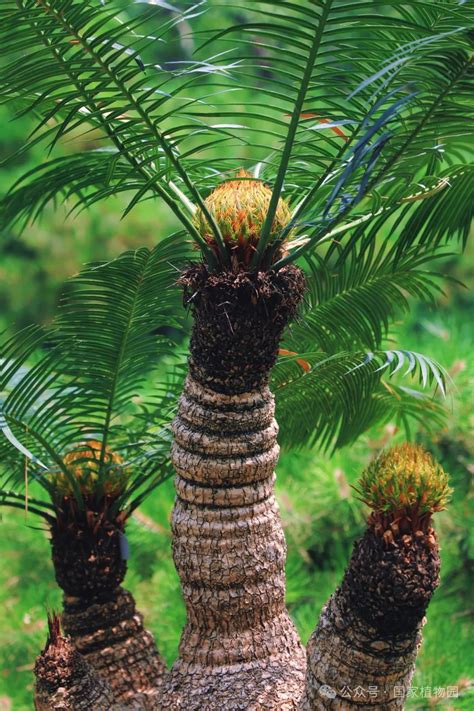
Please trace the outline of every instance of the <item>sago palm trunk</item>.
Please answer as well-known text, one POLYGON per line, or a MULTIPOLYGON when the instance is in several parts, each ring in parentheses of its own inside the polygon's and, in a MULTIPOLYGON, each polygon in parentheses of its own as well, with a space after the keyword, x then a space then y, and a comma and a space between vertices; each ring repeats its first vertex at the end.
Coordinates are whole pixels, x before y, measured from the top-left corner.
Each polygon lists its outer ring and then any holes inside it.
POLYGON ((304 678, 305 653, 285 605, 285 567, 286 546, 274 492, 274 469, 279 453, 273 398, 267 384, 284 326, 294 314, 303 292, 302 272, 292 267, 276 273, 260 273, 254 277, 226 272, 212 276, 202 265, 191 268, 181 280, 185 288, 185 303, 193 306, 194 324, 189 371, 174 425, 175 441, 171 455, 177 472, 175 483, 177 495, 172 519, 174 560, 180 577, 188 617, 180 642, 179 655, 168 678, 161 708, 194 710, 211 709, 296 709, 304 678))
POLYGON ((323 609, 319 622, 308 644, 307 680, 300 711, 336 710, 341 711, 392 711, 403 709, 414 671, 426 610, 439 581, 440 562, 435 534, 430 524, 432 512, 441 508, 448 493, 446 476, 421 449, 407 445, 390 451, 375 462, 376 477, 371 470, 362 481, 364 495, 371 506, 376 502, 366 533, 354 546, 353 553, 341 584, 323 609), (430 499, 434 502, 431 511, 428 507, 430 499))
POLYGON ((132 594, 120 587, 126 572, 126 562, 123 555, 123 521, 119 519, 115 522, 106 519, 100 514, 90 511, 82 516, 74 507, 67 516, 61 517, 51 531, 52 555, 57 581, 64 592, 62 623, 65 633, 69 635, 76 649, 97 673, 109 683, 114 695, 115 703, 124 703, 142 694, 142 708, 153 708, 160 688, 165 670, 165 665, 156 648, 152 635, 144 628, 142 618, 136 609, 132 594))

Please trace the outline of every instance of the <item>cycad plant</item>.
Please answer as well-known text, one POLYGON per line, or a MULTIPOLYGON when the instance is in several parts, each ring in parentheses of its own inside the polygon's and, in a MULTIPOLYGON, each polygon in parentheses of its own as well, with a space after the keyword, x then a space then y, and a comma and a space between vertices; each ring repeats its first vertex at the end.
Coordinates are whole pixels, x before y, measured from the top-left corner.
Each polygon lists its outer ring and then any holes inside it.
MULTIPOLYGON (((128 546, 125 530, 128 518, 146 496, 169 475, 170 417, 180 380, 170 362, 166 372, 161 369, 162 383, 154 383, 153 398, 147 406, 142 395, 152 376, 161 377, 156 365, 172 355, 174 346, 162 332, 181 325, 174 316, 173 297, 174 268, 167 261, 172 240, 161 243, 153 252, 144 249, 124 254, 111 264, 90 266, 70 281, 61 300, 58 316, 49 329, 31 328, 2 343, 0 366, 0 425, 3 435, 0 445, 3 476, 0 491, 0 504, 21 508, 42 518, 49 532, 56 580, 64 592, 63 626, 77 651, 110 686, 116 703, 157 694, 165 667, 152 638, 144 628, 131 594, 121 587, 127 568, 128 546), (153 414, 153 427, 147 426, 150 407, 153 414)), ((91 703, 84 688, 82 704, 91 703)), ((52 675, 60 676, 61 664, 52 675)))
MULTIPOLYGON (((194 318, 188 374, 175 423, 172 456, 176 471, 177 498, 173 516, 174 555, 188 612, 179 657, 167 679, 162 708, 295 708, 303 688, 305 654, 284 605, 285 543, 273 494, 274 468, 278 458, 277 429, 269 380, 285 327, 299 309, 304 312, 283 350, 286 373, 277 385, 289 393, 279 418, 303 424, 288 427, 299 443, 341 444, 397 408, 402 418, 420 414, 420 402, 406 390, 382 386, 382 375, 403 368, 444 385, 439 370, 418 354, 380 350, 390 321, 411 295, 429 299, 437 287, 431 264, 448 240, 465 239, 471 218, 474 169, 464 161, 472 122, 471 4, 450 0, 402 2, 327 0, 241 0, 230 8, 230 25, 210 29, 219 2, 177 3, 63 0, 19 0, 5 3, 1 16, 2 93, 20 111, 38 114, 37 129, 20 152, 41 141, 52 149, 77 132, 100 129, 104 141, 97 150, 53 158, 31 171, 13 187, 0 206, 3 222, 29 222, 51 198, 68 197, 79 208, 120 192, 131 194, 126 213, 142 200, 159 197, 172 211, 196 247, 196 262, 179 277, 194 318), (167 38, 178 54, 176 62, 157 65, 156 50, 167 38), (182 54, 182 29, 197 22, 197 30, 188 34, 182 54)), ((103 442, 101 462, 105 466, 107 451, 103 442)))
POLYGON ((439 581, 440 560, 437 540, 432 524, 433 514, 444 509, 450 496, 447 474, 420 446, 404 445, 384 452, 372 462, 359 481, 358 493, 371 510, 365 535, 354 544, 354 550, 341 584, 323 609, 318 625, 308 644, 308 671, 302 709, 358 709, 363 704, 368 708, 403 709, 414 670, 426 610, 439 581), (354 668, 354 650, 357 650, 357 668, 354 668))

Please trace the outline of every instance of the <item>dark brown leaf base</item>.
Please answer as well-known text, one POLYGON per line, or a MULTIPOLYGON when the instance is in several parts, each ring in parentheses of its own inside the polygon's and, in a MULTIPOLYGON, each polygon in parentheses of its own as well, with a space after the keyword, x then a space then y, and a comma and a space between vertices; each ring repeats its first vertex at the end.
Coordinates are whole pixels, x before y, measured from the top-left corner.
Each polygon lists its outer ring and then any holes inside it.
POLYGON ((355 543, 352 557, 338 594, 342 613, 357 617, 376 629, 378 634, 385 639, 391 639, 412 634, 418 627, 425 613, 432 596, 439 583, 440 560, 432 529, 426 534, 400 536, 390 544, 369 528, 363 537, 355 543))
POLYGON ((181 277, 179 282, 184 288, 184 305, 191 307, 195 322, 190 345, 190 372, 196 380, 217 392, 231 394, 249 392, 267 384, 270 371, 275 362, 280 338, 289 320, 294 317, 304 294, 305 280, 301 270, 291 265, 276 272, 259 272, 255 274, 224 272, 211 275, 203 264, 197 264, 190 267, 181 277))
POLYGON ((123 524, 109 521, 100 514, 91 511, 81 512, 73 511, 68 517, 64 516, 53 525, 51 531, 52 558, 57 582, 67 595, 77 597, 94 598, 103 597, 104 599, 122 583, 126 572, 126 561, 122 559, 120 548, 120 539, 123 534, 123 524))

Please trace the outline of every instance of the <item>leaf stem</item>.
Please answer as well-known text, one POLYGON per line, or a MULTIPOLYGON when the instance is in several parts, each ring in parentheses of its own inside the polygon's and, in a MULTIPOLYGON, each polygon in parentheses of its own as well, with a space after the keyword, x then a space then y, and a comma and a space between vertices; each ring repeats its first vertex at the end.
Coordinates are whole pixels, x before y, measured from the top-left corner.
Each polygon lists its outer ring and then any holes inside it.
POLYGON ((273 224, 281 194, 301 115, 303 106, 310 83, 316 59, 318 54, 326 24, 331 8, 333 0, 326 0, 313 40, 303 76, 299 89, 288 130, 284 147, 269 207, 256 250, 251 263, 251 268, 255 269, 260 263, 270 237, 273 224))

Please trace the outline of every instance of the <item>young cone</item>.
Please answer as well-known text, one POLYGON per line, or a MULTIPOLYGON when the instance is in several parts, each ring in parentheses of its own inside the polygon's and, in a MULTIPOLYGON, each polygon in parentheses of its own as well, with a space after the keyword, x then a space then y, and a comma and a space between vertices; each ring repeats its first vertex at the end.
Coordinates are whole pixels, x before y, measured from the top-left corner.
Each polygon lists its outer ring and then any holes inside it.
MULTIPOLYGON (((272 196, 272 190, 260 180, 253 178, 246 170, 241 170, 233 180, 226 181, 217 187, 204 202, 220 230, 223 241, 228 251, 233 272, 248 268, 258 243, 272 196)), ((286 202, 280 197, 270 233, 269 248, 273 247, 276 240, 291 220, 291 212, 286 202)), ((220 257, 211 226, 200 208, 195 215, 194 222, 202 237, 210 244, 218 258, 220 257)), ((282 256, 284 245, 288 237, 272 253, 273 261, 282 256)))
POLYGON ((177 474, 175 482, 177 495, 172 520, 174 561, 181 580, 188 618, 180 643, 179 656, 167 679, 162 708, 191 711, 221 709, 296 709, 304 681, 305 653, 285 606, 285 566, 286 546, 274 492, 274 468, 278 459, 277 426, 274 417, 274 399, 268 388, 269 372, 275 361, 282 331, 296 310, 304 288, 303 274, 295 267, 250 275, 243 272, 210 274, 203 265, 192 266, 182 277, 186 305, 192 305, 194 320, 188 374, 175 422, 172 455, 177 474))
POLYGON ((365 709, 389 710, 402 709, 414 670, 426 610, 439 581, 440 564, 436 537, 431 524, 431 514, 444 508, 449 495, 447 476, 428 454, 418 446, 405 445, 389 450, 373 462, 361 478, 357 492, 373 508, 366 533, 354 546, 354 550, 341 584, 323 609, 318 625, 309 642, 306 687, 301 707, 302 711, 330 709, 361 711, 365 709))
POLYGON ((80 510, 76 499, 72 495, 69 482, 63 474, 53 473, 56 489, 57 518, 51 529, 52 556, 57 582, 64 592, 62 623, 74 646, 97 673, 107 680, 113 692, 115 703, 125 703, 140 697, 143 708, 154 708, 166 668, 156 648, 152 635, 144 628, 142 618, 136 609, 132 595, 121 587, 127 569, 125 527, 127 512, 112 513, 112 504, 123 489, 127 476, 119 456, 107 449, 105 460, 108 468, 103 495, 98 494, 98 459, 99 443, 89 441, 78 446, 76 450, 65 457, 65 463, 78 481, 85 503, 85 510, 80 510))

